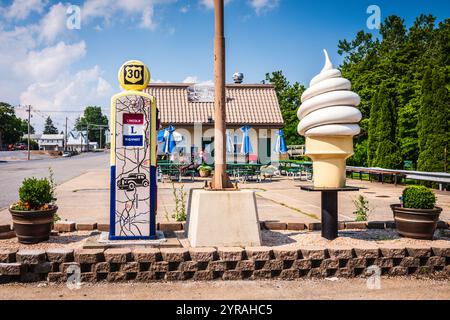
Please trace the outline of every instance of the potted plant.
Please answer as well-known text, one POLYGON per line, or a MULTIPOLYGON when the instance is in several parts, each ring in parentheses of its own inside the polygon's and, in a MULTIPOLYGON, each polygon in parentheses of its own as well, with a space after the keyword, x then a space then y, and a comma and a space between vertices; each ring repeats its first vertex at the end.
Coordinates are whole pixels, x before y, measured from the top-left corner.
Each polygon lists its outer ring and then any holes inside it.
POLYGON ((403 204, 395 204, 391 205, 398 233, 402 236, 411 238, 432 240, 435 232, 440 213, 441 213, 442 209, 438 207, 435 207, 436 199, 434 192, 425 186, 409 186, 404 189, 401 199, 403 204))
POLYGON ((207 165, 200 165, 197 170, 199 171, 200 177, 209 177, 212 171, 212 167, 211 167, 207 165))
POLYGON ((19 190, 19 201, 9 207, 13 222, 13 227, 20 243, 27 244, 32 244, 48 240, 58 208, 55 203, 55 186, 53 182, 53 175, 50 170, 50 178, 37 179, 33 177, 24 179, 19 190))

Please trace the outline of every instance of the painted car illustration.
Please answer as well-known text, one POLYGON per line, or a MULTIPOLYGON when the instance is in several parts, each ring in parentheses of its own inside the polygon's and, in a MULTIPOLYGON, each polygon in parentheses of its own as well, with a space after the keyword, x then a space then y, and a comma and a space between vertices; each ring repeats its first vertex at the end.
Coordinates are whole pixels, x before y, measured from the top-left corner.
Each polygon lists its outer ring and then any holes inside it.
POLYGON ((144 173, 131 173, 126 177, 124 177, 117 181, 117 187, 122 190, 131 191, 135 190, 136 187, 142 187, 140 186, 146 187, 149 185, 149 181, 144 173))

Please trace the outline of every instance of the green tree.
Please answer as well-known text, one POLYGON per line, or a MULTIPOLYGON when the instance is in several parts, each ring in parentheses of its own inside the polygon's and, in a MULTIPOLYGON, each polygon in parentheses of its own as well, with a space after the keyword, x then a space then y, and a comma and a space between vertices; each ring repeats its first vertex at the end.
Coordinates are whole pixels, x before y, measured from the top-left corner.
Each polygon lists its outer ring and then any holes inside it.
POLYGON ((373 166, 393 169, 401 167, 402 160, 400 154, 398 146, 396 142, 396 104, 392 92, 393 85, 389 86, 388 84, 382 83, 380 91, 374 100, 374 106, 377 105, 376 120, 373 125, 377 124, 374 131, 370 130, 370 134, 376 134, 376 140, 370 140, 368 142, 374 141, 372 148, 376 148, 375 154, 370 164, 373 166))
POLYGON ((2 150, 4 144, 12 144, 18 142, 21 138, 24 132, 22 126, 22 120, 16 117, 14 107, 9 104, 4 102, 0 102, 0 150, 2 150))
POLYGON ((376 153, 379 143, 378 131, 377 131, 379 116, 380 105, 382 97, 381 96, 381 91, 373 96, 371 104, 370 113, 369 123, 368 130, 367 156, 367 165, 372 166, 375 161, 376 153))
POLYGON ((297 129, 299 121, 297 115, 297 111, 301 103, 301 96, 305 90, 305 87, 297 82, 291 85, 281 71, 276 71, 271 73, 266 73, 266 80, 274 85, 284 122, 284 126, 283 129, 287 146, 288 145, 298 145, 304 143, 304 138, 298 134, 297 129))
POLYGON ((101 107, 95 106, 89 106, 85 108, 84 113, 82 117, 77 119, 75 125, 75 129, 79 131, 89 131, 88 137, 90 142, 96 142, 100 144, 100 131, 102 136, 101 140, 103 145, 105 141, 105 129, 107 129, 108 123, 108 118, 104 115, 102 113, 101 107))
POLYGON ((435 172, 448 171, 447 157, 449 142, 448 133, 450 129, 449 125, 450 97, 445 74, 443 69, 430 67, 425 72, 423 83, 422 103, 419 110, 418 136, 419 140, 419 148, 420 152, 418 162, 418 170, 435 172))
POLYGON ((52 120, 49 115, 45 121, 45 125, 43 133, 46 134, 58 134, 58 130, 54 125, 52 120))
MULTIPOLYGON (((448 94, 450 90, 450 19, 446 19, 437 26, 435 16, 420 14, 408 29, 401 18, 395 15, 387 17, 381 25, 380 34, 376 39, 372 34, 359 31, 353 40, 339 40, 338 53, 345 56, 341 68, 342 74, 352 82, 352 89, 360 95, 361 101, 359 108, 363 116, 361 123, 361 135, 355 138, 355 154, 348 162, 357 165, 363 165, 364 159, 360 152, 366 147, 368 165, 393 164, 400 163, 399 158, 416 162, 420 157, 422 164, 427 157, 424 153, 427 149, 419 135, 421 117, 418 110, 424 107, 424 101, 437 99, 438 91, 441 98, 441 103, 446 104, 447 108, 444 114, 450 114, 448 107, 448 94), (439 84, 435 84, 428 100, 424 96, 424 74, 429 65, 434 70, 440 70, 439 84), (380 129, 381 117, 395 119, 383 124, 389 128, 389 138, 385 144, 380 146, 380 143, 386 139, 386 132, 380 129), (381 94, 383 83, 389 85, 389 103, 381 94), (386 154, 390 159, 381 161, 380 154, 386 154), (367 140, 367 147, 363 142, 367 140)), ((445 138, 442 134, 437 134, 444 149, 448 143, 450 134, 448 129, 445 138)), ((448 166, 449 161, 444 159, 444 164, 440 164, 441 169, 448 166)), ((450 120, 446 117, 441 118, 442 122, 447 122, 447 129, 450 120)), ((433 105, 439 103, 433 100, 433 105)), ((448 148, 444 155, 448 154, 448 148)), ((438 108, 443 110, 444 106, 438 108)))
MULTIPOLYGON (((21 131, 25 134, 29 133, 28 132, 28 120, 23 120, 22 118, 21 123, 21 131)), ((34 134, 35 132, 35 131, 34 127, 30 124, 30 134, 34 134)))

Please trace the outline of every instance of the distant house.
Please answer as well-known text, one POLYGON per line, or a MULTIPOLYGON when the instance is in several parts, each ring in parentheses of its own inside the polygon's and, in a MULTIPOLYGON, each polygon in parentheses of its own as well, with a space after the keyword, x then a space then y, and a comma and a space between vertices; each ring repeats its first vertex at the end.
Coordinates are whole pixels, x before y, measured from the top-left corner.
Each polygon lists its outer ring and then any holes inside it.
MULTIPOLYGON (((32 141, 39 142, 37 141, 41 138, 42 134, 30 134, 30 140, 32 141)), ((27 140, 28 138, 28 134, 24 134, 22 138, 23 140, 27 140)))
MULTIPOLYGON (((277 138, 278 129, 282 128, 284 124, 274 85, 268 84, 227 84, 226 89, 226 123, 233 145, 231 146, 232 152, 227 152, 227 161, 242 161, 241 147, 243 142, 243 134, 241 128, 245 126, 251 126, 250 137, 252 149, 250 160, 265 163, 279 160, 279 155, 273 151, 277 138)), ((155 97, 160 117, 162 129, 172 125, 177 133, 183 136, 182 142, 177 144, 177 152, 190 155, 200 152, 212 155, 211 149, 214 141, 214 87, 191 84, 152 83, 144 90, 155 97)))
POLYGON ((67 142, 67 150, 70 151, 84 152, 88 150, 88 146, 89 144, 86 131, 72 131, 68 133, 67 142))
POLYGON ((39 147, 40 150, 53 151, 58 151, 63 150, 64 146, 64 135, 62 134, 43 134, 37 139, 39 147))

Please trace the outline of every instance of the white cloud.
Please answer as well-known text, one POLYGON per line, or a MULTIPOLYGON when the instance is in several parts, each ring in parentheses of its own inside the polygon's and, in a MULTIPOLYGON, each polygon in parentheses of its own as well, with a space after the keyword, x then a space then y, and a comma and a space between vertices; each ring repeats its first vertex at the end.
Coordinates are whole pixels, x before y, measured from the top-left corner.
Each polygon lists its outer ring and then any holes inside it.
POLYGON ((153 30, 156 28, 156 25, 153 18, 154 12, 154 11, 153 7, 146 7, 143 11, 142 16, 142 20, 140 26, 143 28, 153 30))
POLYGON ((15 70, 16 74, 25 73, 29 77, 37 81, 47 81, 54 78, 74 62, 85 56, 86 52, 86 45, 84 41, 70 45, 65 44, 64 42, 60 42, 54 46, 50 47, 47 47, 40 51, 32 51, 28 52, 26 58, 15 66, 15 70))
POLYGON ((32 12, 42 13, 44 8, 48 1, 38 0, 14 0, 12 4, 8 7, 4 9, 4 16, 9 19, 13 19, 20 20, 26 19, 32 12))
POLYGON ((109 98, 113 92, 111 85, 101 77, 101 70, 99 66, 95 66, 90 69, 78 71, 75 75, 71 75, 67 72, 52 80, 47 82, 41 82, 30 85, 21 95, 20 100, 21 104, 36 104, 43 108, 48 108, 56 110, 63 110, 68 107, 79 107, 82 111, 82 106, 95 104, 99 103, 103 104, 105 98, 109 98))
POLYGON ((16 69, 18 64, 20 64, 26 59, 27 55, 30 50, 35 50, 38 45, 35 34, 35 28, 31 27, 16 27, 11 30, 3 30, 0 25, 0 96, 3 101, 7 101, 13 103, 17 103, 17 98, 24 86, 24 84, 30 83, 31 79, 28 79, 27 70, 22 70, 16 69))
POLYGON ((279 5, 280 1, 281 0, 250 0, 250 4, 251 6, 255 11, 257 15, 259 15, 275 8, 279 5))
MULTIPOLYGON (((200 4, 207 8, 208 9, 213 9, 214 7, 214 0, 200 0, 200 4)), ((224 3, 226 5, 232 0, 225 0, 224 3)))
POLYGON ((127 16, 126 22, 130 22, 130 18, 139 17, 140 20, 139 27, 152 30, 156 30, 157 24, 154 18, 154 7, 157 5, 165 5, 178 1, 176 0, 129 0, 125 1, 105 0, 86 0, 81 10, 82 14, 82 23, 88 23, 95 19, 102 19, 105 25, 113 23, 114 14, 119 14, 122 16, 127 16))
MULTIPOLYGON (((102 75, 101 66, 86 67, 82 70, 75 68, 74 64, 85 57, 88 51, 85 42, 69 40, 66 22, 67 3, 55 1, 50 5, 48 0, 15 0, 9 7, 0 7, 0 19, 5 18, 0 25, 0 99, 15 104, 30 104, 36 109, 60 111, 72 110, 76 107, 82 109, 87 105, 100 105, 107 109, 110 99, 115 90, 102 75), (15 26, 13 20, 26 20, 32 13, 39 13, 39 19, 30 19, 22 26, 15 26)), ((86 0, 81 9, 81 25, 83 29, 90 25, 99 32, 110 24, 117 23, 153 30, 158 26, 156 18, 156 6, 172 3, 178 0, 132 0, 124 1, 102 0, 86 0)), ((54 120, 63 122, 65 116, 75 117, 75 114, 59 113, 49 113, 54 120)), ((43 119, 35 117, 32 122, 39 132, 43 119)), ((173 34, 176 29, 170 28, 168 34, 173 34)), ((159 80, 152 80, 156 83, 166 82, 159 80)))
MULTIPOLYGON (((109 100, 114 91, 112 87, 101 75, 101 70, 99 66, 94 66, 93 68, 79 71, 73 76, 67 71, 61 74, 53 80, 36 82, 27 87, 20 97, 20 103, 24 105, 30 104, 37 109, 53 111, 78 110, 82 112, 85 106, 90 105, 98 105, 107 108, 104 102, 109 100)), ((64 119, 67 115, 66 113, 58 113, 46 112, 57 122, 63 123, 64 119)), ((72 119, 77 114, 70 113, 72 119)), ((37 125, 39 131, 42 127, 37 125)), ((37 119, 42 124, 42 119, 37 119)))
POLYGON ((198 77, 196 76, 190 76, 186 77, 183 81, 183 83, 197 83, 198 81, 198 77))
POLYGON ((199 85, 210 86, 214 86, 214 82, 213 80, 199 81, 198 77, 196 76, 187 76, 183 81, 183 83, 187 83, 191 84, 191 83, 199 85))
POLYGON ((52 42, 58 36, 66 30, 66 18, 67 6, 61 3, 52 6, 46 16, 41 20, 40 25, 40 35, 39 33, 40 38, 48 42, 52 42))

